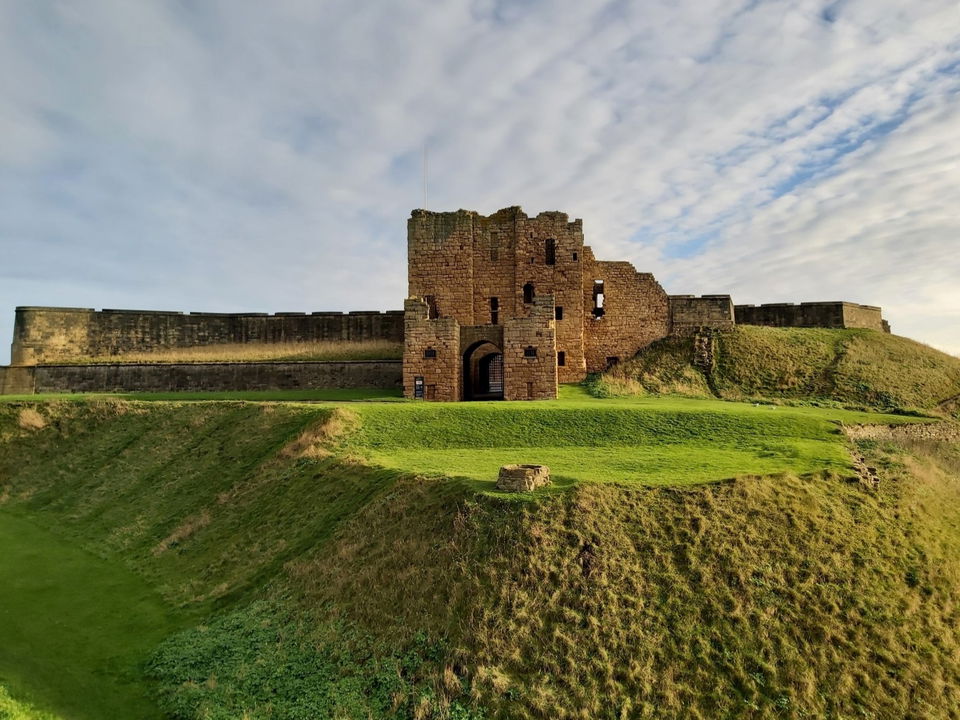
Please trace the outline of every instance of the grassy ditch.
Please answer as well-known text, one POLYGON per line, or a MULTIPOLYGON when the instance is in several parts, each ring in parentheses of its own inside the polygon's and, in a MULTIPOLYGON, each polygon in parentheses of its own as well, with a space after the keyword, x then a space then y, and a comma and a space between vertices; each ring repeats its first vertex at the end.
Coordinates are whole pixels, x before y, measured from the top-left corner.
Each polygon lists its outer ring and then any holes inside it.
MULTIPOLYGON (((140 663, 163 637, 186 625, 187 620, 167 605, 140 577, 116 563, 107 562, 22 518, 0 511, 0 606, 4 618, 0 626, 0 681, 15 697, 42 695, 45 704, 68 717, 98 718, 132 716, 146 720, 163 717, 150 695, 140 663)), ((0 699, 0 717, 6 717, 3 702, 13 705, 14 699, 0 699)), ((22 716, 31 717, 26 708, 22 716)))
MULTIPOLYGON (((773 407, 699 399, 645 397, 599 400, 570 387, 556 403, 370 403, 130 402, 113 399, 0 405, 0 515, 50 531, 49 541, 27 544, 65 563, 59 543, 124 573, 135 573, 174 620, 151 622, 150 643, 132 647, 121 631, 102 631, 103 658, 123 658, 111 665, 59 649, 50 628, 38 624, 30 664, 0 655, 0 679, 18 678, 14 702, 58 709, 59 676, 94 674, 73 686, 71 718, 146 717, 118 685, 156 690, 159 711, 176 720, 403 718, 422 720, 491 720, 495 718, 938 717, 960 704, 960 617, 960 487, 947 453, 870 439, 859 449, 882 475, 878 490, 849 480, 839 422, 911 423, 917 419, 812 407, 773 407), (492 474, 477 465, 551 448, 569 454, 556 465, 564 488, 516 500, 492 492, 492 474), (784 471, 759 477, 749 469, 773 461, 784 471), (93 711, 97 702, 118 703, 107 715, 93 711), (643 462, 667 457, 655 476, 643 462), (423 457, 446 471, 422 473, 423 457), (171 633, 184 617, 196 624, 171 633), (612 457, 626 465, 614 473, 612 457)), ((50 601, 79 608, 101 606, 82 579, 66 574, 50 601)), ((29 589, 5 604, 30 612, 29 589)))
POLYGON ((6 688, 0 685, 0 717, 4 720, 62 720, 54 714, 37 708, 31 704, 17 700, 10 695, 6 688))

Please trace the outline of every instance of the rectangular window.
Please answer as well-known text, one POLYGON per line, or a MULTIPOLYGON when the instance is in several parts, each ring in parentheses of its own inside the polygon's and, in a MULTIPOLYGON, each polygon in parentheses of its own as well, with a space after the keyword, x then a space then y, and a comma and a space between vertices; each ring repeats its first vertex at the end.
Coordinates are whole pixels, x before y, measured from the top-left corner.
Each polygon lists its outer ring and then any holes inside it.
POLYGON ((429 359, 437 357, 437 353, 436 349, 432 348, 427 348, 424 352, 424 357, 429 359))
POLYGON ((557 351, 557 362, 558 366, 565 366, 565 351, 557 351))
POLYGON ((601 318, 605 313, 604 303, 605 299, 605 290, 603 280, 595 280, 593 291, 594 309, 593 307, 592 313, 595 319, 601 318))
POLYGON ((524 350, 524 357, 531 358, 537 357, 537 349, 532 346, 527 346, 524 350))
POLYGON ((491 325, 498 325, 499 311, 499 299, 493 296, 490 300, 490 305, 491 325))
POLYGON ((545 240, 545 259, 546 265, 556 265, 556 242, 553 238, 545 240))
POLYGON ((436 299, 436 297, 432 295, 428 295, 423 298, 425 303, 428 305, 428 319, 437 319, 439 316, 439 311, 436 299))
POLYGON ((555 319, 558 320, 562 320, 563 318, 563 307, 561 306, 556 306, 555 309, 555 319))

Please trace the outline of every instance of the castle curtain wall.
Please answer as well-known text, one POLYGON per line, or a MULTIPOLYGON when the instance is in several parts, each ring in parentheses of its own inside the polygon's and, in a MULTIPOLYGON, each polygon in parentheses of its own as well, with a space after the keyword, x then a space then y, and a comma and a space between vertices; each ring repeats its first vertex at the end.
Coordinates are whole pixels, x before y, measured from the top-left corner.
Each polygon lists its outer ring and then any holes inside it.
POLYGON ((588 259, 583 276, 582 299, 584 307, 584 341, 586 356, 586 368, 589 373, 605 370, 609 365, 633 357, 641 348, 670 334, 669 300, 663 289, 650 273, 638 273, 630 263, 595 261, 589 248, 585 248, 588 259), (603 305, 601 314, 594 313, 599 286, 602 286, 603 305))
POLYGON ((63 308, 21 307, 16 310, 14 337, 11 355, 13 365, 51 364, 78 358, 119 355, 126 352, 148 352, 167 349, 233 343, 386 340, 401 343, 403 339, 403 312, 390 312, 239 314, 193 313, 125 310, 103 310, 63 308))

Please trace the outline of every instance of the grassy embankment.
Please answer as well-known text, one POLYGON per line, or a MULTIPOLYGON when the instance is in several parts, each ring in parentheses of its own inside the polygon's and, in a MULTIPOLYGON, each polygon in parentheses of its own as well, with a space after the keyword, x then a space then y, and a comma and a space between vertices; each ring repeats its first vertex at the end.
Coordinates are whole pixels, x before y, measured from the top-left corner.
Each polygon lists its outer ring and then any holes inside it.
MULTIPOLYGON (((162 717, 137 674, 136 664, 168 634, 187 626, 187 616, 180 620, 141 578, 118 564, 105 561, 20 517, 0 512, 0 547, 4 551, 0 568, 0 637, 0 681, 20 696, 38 685, 45 688, 44 699, 55 707, 73 707, 78 703, 87 717, 135 717, 145 720, 162 717)), ((0 693, 0 718, 17 717, 13 698, 0 693)), ((33 717, 27 708, 19 711, 23 718, 33 717)))
POLYGON ((0 717, 4 720, 62 720, 54 714, 38 709, 30 704, 17 700, 10 696, 6 689, 0 684, 0 717))
MULTIPOLYGON (((154 653, 145 669, 163 688, 162 707, 175 718, 480 718, 938 716, 960 703, 956 606, 960 608, 960 509, 955 469, 939 456, 866 442, 885 479, 876 492, 839 478, 849 467, 835 421, 909 420, 812 407, 760 407, 707 400, 635 398, 600 401, 568 388, 560 402, 438 406, 408 403, 331 405, 87 402, 0 405, 0 512, 56 531, 55 542, 72 542, 110 563, 122 563, 161 595, 175 622, 211 613, 204 625, 173 636, 154 653), (567 492, 542 493, 521 503, 490 492, 497 464, 529 460, 550 463, 567 492)), ((89 696, 123 684, 138 698, 146 688, 143 646, 116 660, 126 629, 109 627, 86 659, 66 652, 54 625, 36 625, 29 641, 34 664, 50 674, 0 666, 0 676, 20 678, 11 691, 67 718, 96 718, 89 696), (76 663, 103 682, 90 684, 67 670, 76 663)), ((82 624, 88 600, 57 603, 63 624, 82 624)), ((141 591, 120 589, 117 602, 141 591)))
POLYGON ((180 363, 237 362, 301 361, 392 360, 402 359, 403 343, 383 340, 362 341, 328 341, 269 343, 229 343, 191 347, 162 349, 148 352, 127 352, 113 355, 85 356, 71 358, 53 363, 75 365, 125 363, 161 364, 180 363))
POLYGON ((940 409, 955 412, 960 393, 960 359, 906 338, 867 330, 794 329, 741 326, 717 336, 715 362, 709 384, 706 377, 690 364, 693 356, 692 340, 671 338, 657 342, 607 375, 614 390, 665 393, 739 400, 755 398, 829 402, 885 409, 940 409))
POLYGON ((0 395, 0 403, 71 402, 87 403, 91 401, 110 400, 191 402, 198 401, 300 402, 317 402, 392 401, 401 400, 401 391, 396 389, 344 388, 321 388, 298 390, 254 390, 232 391, 94 393, 44 393, 25 395, 0 395))

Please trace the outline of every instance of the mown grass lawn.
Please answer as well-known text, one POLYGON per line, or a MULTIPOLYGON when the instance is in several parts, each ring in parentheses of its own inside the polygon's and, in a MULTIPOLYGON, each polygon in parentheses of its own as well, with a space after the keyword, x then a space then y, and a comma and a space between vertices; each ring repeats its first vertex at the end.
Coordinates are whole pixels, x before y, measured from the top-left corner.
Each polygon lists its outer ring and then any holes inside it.
POLYGON ((688 484, 748 475, 766 475, 787 472, 803 474, 826 470, 842 473, 850 470, 850 457, 844 445, 839 423, 907 423, 914 418, 814 407, 792 407, 661 396, 596 400, 578 386, 565 386, 558 401, 442 404, 364 404, 353 407, 360 417, 360 429, 348 442, 348 447, 374 463, 411 472, 471 479, 478 488, 491 490, 500 465, 511 463, 548 464, 560 488, 575 481, 640 483, 646 485, 688 484))
POLYGON ((183 622, 142 579, 116 561, 105 561, 23 518, 0 511, 0 687, 0 718, 57 718, 103 720, 108 718, 146 720, 163 717, 151 699, 139 665, 162 638, 183 626, 183 622), (43 713, 16 701, 23 697, 34 703, 42 697, 43 713))
POLYGON ((150 393, 38 396, 41 400, 71 400, 80 402, 105 398, 151 402, 222 401, 312 403, 318 408, 346 406, 359 416, 356 431, 345 438, 341 450, 383 468, 469 480, 476 489, 491 490, 500 466, 509 463, 549 464, 558 489, 576 482, 619 482, 661 485, 707 482, 747 475, 765 475, 789 472, 804 474, 827 470, 842 473, 850 470, 850 459, 841 437, 839 423, 904 423, 918 418, 808 406, 790 406, 656 395, 598 399, 578 385, 562 386, 558 400, 533 402, 427 403, 402 400, 396 391, 369 389, 337 389, 200 393, 150 393))

